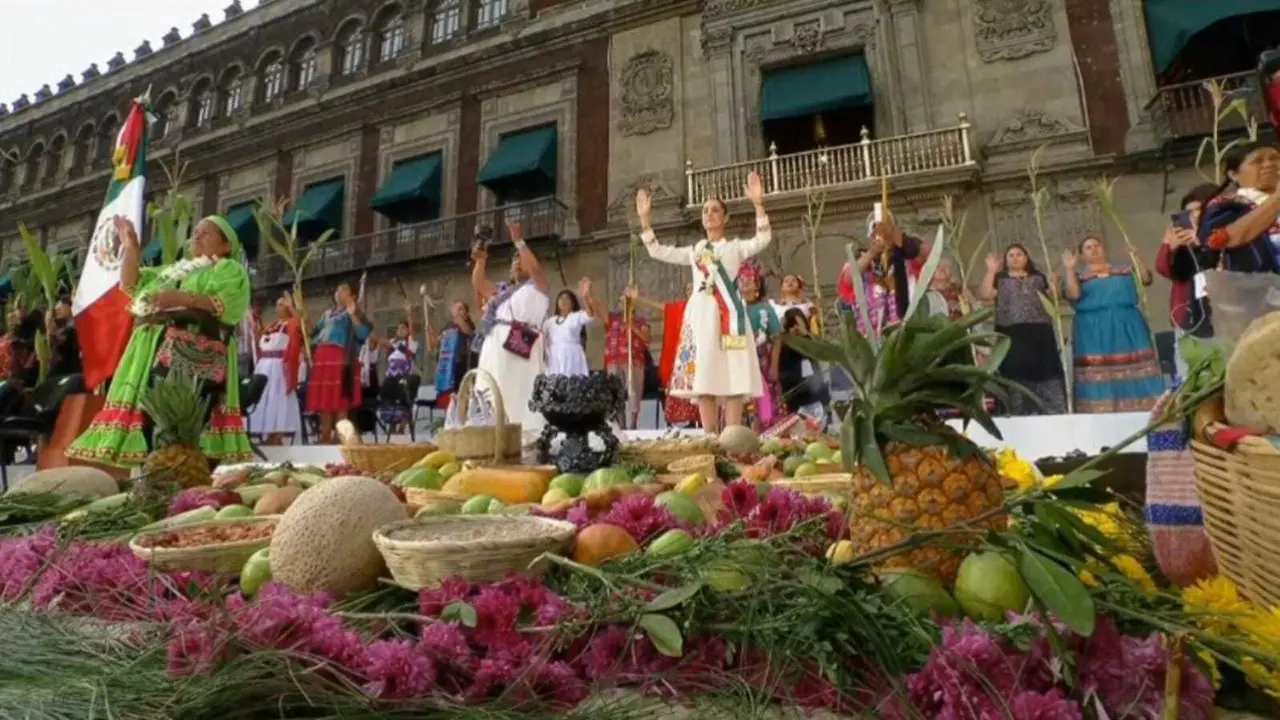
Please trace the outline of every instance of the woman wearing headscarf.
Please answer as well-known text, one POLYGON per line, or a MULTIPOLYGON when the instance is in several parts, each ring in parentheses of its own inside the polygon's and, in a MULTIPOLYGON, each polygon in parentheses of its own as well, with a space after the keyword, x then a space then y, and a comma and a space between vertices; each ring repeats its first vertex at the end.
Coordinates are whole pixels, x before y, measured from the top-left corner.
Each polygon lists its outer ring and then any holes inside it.
POLYGON ((225 218, 215 215, 201 219, 192 233, 188 258, 164 268, 140 267, 139 240, 133 222, 117 216, 113 224, 121 249, 121 289, 133 299, 130 308, 136 326, 111 382, 106 403, 89 427, 66 452, 69 458, 122 467, 142 465, 151 448, 151 419, 144 414, 139 402, 154 379, 175 370, 196 379, 200 395, 209 402, 200 445, 206 456, 218 462, 241 462, 252 457, 239 404, 239 376, 236 328, 250 305, 250 282, 241 257, 241 245, 235 230, 225 218))

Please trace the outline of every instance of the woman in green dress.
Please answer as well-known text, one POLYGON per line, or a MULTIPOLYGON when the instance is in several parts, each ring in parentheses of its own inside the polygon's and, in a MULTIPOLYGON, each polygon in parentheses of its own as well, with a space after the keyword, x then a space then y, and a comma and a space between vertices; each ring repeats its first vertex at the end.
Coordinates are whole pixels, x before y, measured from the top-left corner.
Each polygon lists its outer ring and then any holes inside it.
POLYGON ((196 378, 201 393, 210 403, 200 446, 206 457, 219 462, 241 462, 252 457, 239 404, 239 378, 235 329, 248 310, 251 290, 236 232, 224 217, 213 215, 199 221, 192 234, 187 258, 162 268, 140 268, 139 240, 132 222, 117 216, 114 227, 121 245, 121 289, 133 300, 129 308, 136 326, 111 382, 105 405, 88 428, 66 452, 70 458, 122 467, 141 466, 149 452, 152 420, 141 410, 139 401, 153 380, 172 370, 196 378))

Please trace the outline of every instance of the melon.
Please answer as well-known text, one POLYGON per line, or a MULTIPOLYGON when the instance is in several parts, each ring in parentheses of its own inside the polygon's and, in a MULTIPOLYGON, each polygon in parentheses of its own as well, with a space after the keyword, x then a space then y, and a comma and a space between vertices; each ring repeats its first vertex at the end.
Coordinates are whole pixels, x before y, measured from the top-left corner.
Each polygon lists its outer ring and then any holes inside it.
POLYGON ((585 495, 594 491, 604 490, 618 485, 631 483, 630 475, 625 470, 618 468, 599 468, 587 476, 580 489, 580 493, 585 495))
POLYGON ((727 427, 720 433, 718 441, 721 449, 728 452, 741 453, 753 453, 759 451, 761 442, 757 433, 742 425, 733 425, 727 427))
POLYGON ((8 494, 30 494, 53 493, 68 495, 78 495, 92 499, 107 497, 120 493, 118 483, 108 473, 100 469, 88 467, 65 467, 38 471, 29 476, 10 489, 8 494))
POLYGON ((326 481, 300 495, 279 520, 270 545, 270 565, 272 578, 297 592, 329 591, 339 595, 373 588, 386 565, 373 540, 373 532, 382 525, 406 519, 406 510, 389 489, 377 480, 361 477, 340 477, 326 481))

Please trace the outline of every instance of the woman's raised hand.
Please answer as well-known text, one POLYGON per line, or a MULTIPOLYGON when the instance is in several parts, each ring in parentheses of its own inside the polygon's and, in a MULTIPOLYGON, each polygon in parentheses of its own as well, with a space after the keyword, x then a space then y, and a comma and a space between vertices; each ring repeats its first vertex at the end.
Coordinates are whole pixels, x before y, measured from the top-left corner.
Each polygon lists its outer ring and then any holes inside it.
POLYGON ((651 195, 648 189, 642 187, 637 190, 636 199, 636 211, 643 227, 647 228, 650 224, 652 205, 652 200, 651 195))
POLYGON ((1063 250, 1061 258, 1065 268, 1074 268, 1077 263, 1077 256, 1075 251, 1069 248, 1063 250))
POLYGON ((506 224, 513 243, 518 243, 524 240, 521 222, 517 220, 509 220, 506 224))
POLYGON ((757 209, 763 206, 765 191, 762 179, 758 173, 753 171, 748 175, 744 191, 746 196, 757 209))
POLYGON ((578 284, 578 293, 581 298, 584 298, 590 295, 592 287, 592 280, 588 277, 583 277, 578 284))
POLYGON ((985 260, 988 271, 994 273, 999 271, 1002 264, 1000 257, 993 253, 988 253, 985 260))
POLYGON ((122 246, 128 246, 136 249, 139 245, 138 237, 133 222, 129 219, 122 216, 115 216, 113 219, 113 228, 119 241, 122 246))

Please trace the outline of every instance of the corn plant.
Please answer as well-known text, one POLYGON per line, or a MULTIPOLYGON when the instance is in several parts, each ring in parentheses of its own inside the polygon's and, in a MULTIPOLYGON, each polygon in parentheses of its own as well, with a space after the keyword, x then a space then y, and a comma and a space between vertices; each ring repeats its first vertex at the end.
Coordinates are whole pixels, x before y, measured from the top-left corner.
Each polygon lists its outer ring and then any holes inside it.
POLYGON ((1039 182, 1040 162, 1041 155, 1049 144, 1045 144, 1036 149, 1029 160, 1028 173, 1030 188, 1029 196, 1032 202, 1034 219, 1040 247, 1048 273, 1049 292, 1039 294, 1042 305, 1047 313, 1052 317, 1064 375, 1068 412, 1073 412, 1073 380, 1071 342, 1065 332, 1062 296, 1055 275, 1052 271, 1054 264, 1049 249, 1045 228, 1045 213, 1050 201, 1050 189, 1039 182))
POLYGON ((1146 287, 1143 282, 1141 271, 1143 267, 1136 249, 1127 232, 1114 198, 1114 189, 1119 180, 1103 177, 1096 182, 1093 188, 1093 193, 1103 214, 1115 225, 1123 240, 1132 270, 1132 276, 1141 311, 1148 320, 1148 330, 1151 335, 1152 347, 1155 347, 1154 334, 1151 334, 1149 309, 1146 287))
MULTIPOLYGON (((285 213, 291 203, 289 198, 283 197, 270 204, 261 199, 255 207, 254 214, 261 241, 265 241, 273 254, 278 255, 289 269, 292 279, 291 296, 302 326, 307 328, 306 309, 302 286, 306 268, 314 259, 318 250, 331 239, 335 231, 329 228, 316 239, 307 244, 300 243, 296 216, 288 228, 284 223, 285 213)), ((311 351, 308 333, 303 332, 304 354, 310 359, 311 351)))
POLYGON ((804 236, 804 242, 808 247, 811 274, 814 279, 814 300, 817 311, 815 315, 818 321, 817 335, 821 336, 825 333, 824 312, 825 305, 821 286, 817 255, 818 240, 823 220, 827 196, 825 190, 815 190, 810 187, 806 189, 806 213, 802 220, 802 229, 804 236))
POLYGON ((976 263, 990 244, 990 230, 985 234, 968 258, 964 258, 962 249, 967 218, 967 211, 956 215, 954 196, 946 195, 943 199, 943 209, 941 226, 943 230, 944 246, 950 256, 955 259, 955 264, 963 291, 960 298, 960 307, 962 314, 967 315, 973 310, 970 300, 970 281, 976 263))
POLYGON ((39 366, 39 381, 43 382, 47 377, 52 357, 50 339, 54 326, 54 309, 60 293, 60 280, 66 269, 66 259, 59 254, 50 255, 23 223, 19 223, 19 231, 26 249, 28 258, 27 275, 24 282, 25 302, 33 311, 42 299, 45 316, 44 326, 36 331, 35 350, 39 366))
POLYGON ((193 202, 180 192, 182 180, 187 164, 180 161, 176 150, 172 164, 161 164, 168 181, 168 189, 161 203, 149 202, 147 206, 147 215, 150 221, 151 236, 160 238, 162 264, 167 265, 176 261, 182 253, 182 247, 188 237, 194 217, 195 211, 193 202))
POLYGON ((1257 140, 1258 132, 1258 121, 1247 112, 1247 98, 1236 92, 1228 93, 1217 78, 1204 81, 1203 86, 1210 97, 1213 110, 1212 133, 1201 141, 1195 160, 1196 169, 1206 181, 1220 185, 1224 179, 1224 170, 1223 163, 1225 156, 1233 147, 1244 142, 1253 142, 1257 140), (1247 136, 1234 139, 1224 145, 1221 141, 1221 125, 1232 115, 1236 115, 1246 124, 1247 136), (1213 165, 1212 174, 1206 173, 1202 168, 1203 160, 1211 150, 1213 165))

